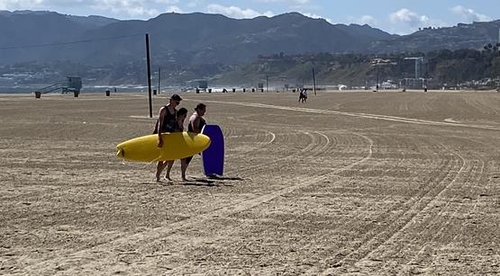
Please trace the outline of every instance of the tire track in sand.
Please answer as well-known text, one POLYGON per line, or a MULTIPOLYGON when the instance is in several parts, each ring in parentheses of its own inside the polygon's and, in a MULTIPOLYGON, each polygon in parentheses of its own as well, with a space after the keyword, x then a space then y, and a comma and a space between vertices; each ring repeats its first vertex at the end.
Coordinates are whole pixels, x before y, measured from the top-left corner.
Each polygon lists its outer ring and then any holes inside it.
POLYGON ((123 251, 122 248, 128 248, 132 247, 137 248, 141 247, 145 248, 150 243, 174 234, 180 230, 206 224, 210 221, 222 217, 228 217, 263 204, 281 196, 315 184, 319 182, 328 180, 335 175, 343 171, 350 170, 368 160, 372 157, 374 142, 369 137, 359 134, 355 134, 365 139, 368 143, 365 156, 345 166, 337 168, 312 178, 307 181, 300 182, 294 185, 243 201, 237 204, 223 207, 203 213, 197 215, 184 220, 154 228, 149 230, 131 235, 117 235, 110 238, 111 240, 99 245, 73 252, 65 256, 61 256, 33 264, 23 268, 21 272, 28 273, 43 274, 52 272, 58 267, 64 266, 70 268, 64 273, 75 274, 84 271, 92 271, 98 265, 106 269, 98 271, 101 273, 111 273, 117 270, 118 265, 115 261, 123 251))
MULTIPOLYGON (((293 130, 282 133, 275 133, 265 129, 268 128, 272 129, 281 128, 290 128, 290 125, 270 122, 266 122, 265 125, 261 125, 262 130, 272 133, 273 137, 272 142, 263 144, 259 143, 258 144, 241 152, 248 153, 252 152, 253 158, 260 158, 256 155, 259 151, 267 154, 271 151, 276 151, 275 158, 261 158, 256 162, 252 162, 251 165, 245 164, 240 167, 232 167, 227 169, 227 175, 236 175, 240 174, 253 175, 263 172, 274 166, 278 169, 286 162, 293 162, 299 158, 313 157, 325 152, 325 150, 333 146, 329 137, 325 134, 319 131, 293 130), (296 148, 287 148, 289 145, 300 144, 306 145, 304 147, 296 148), (303 139, 307 136, 307 140, 303 139)), ((249 124, 253 125, 254 121, 238 118, 233 119, 241 124, 249 124)), ((334 143, 337 140, 333 139, 334 143)))
MULTIPOLYGON (((327 260, 331 267, 318 271, 317 267, 311 269, 309 273, 324 275, 335 275, 344 271, 350 267, 353 267, 361 261, 377 250, 382 250, 381 247, 413 224, 416 218, 420 217, 428 209, 430 204, 435 201, 456 182, 458 178, 462 176, 467 167, 463 160, 457 157, 451 158, 446 154, 448 150, 445 146, 440 151, 445 160, 444 167, 439 170, 440 175, 437 181, 430 181, 414 195, 409 198, 411 199, 392 209, 399 209, 404 210, 399 214, 386 214, 387 218, 382 218, 387 224, 380 226, 375 226, 372 230, 365 234, 363 240, 356 249, 347 255, 332 259, 327 260)), ((439 142, 435 142, 435 145, 443 145, 439 142)))
MULTIPOLYGON (((307 181, 305 181, 246 200, 234 205, 222 207, 208 212, 202 213, 184 220, 155 228, 128 236, 121 234, 110 234, 107 241, 101 244, 71 252, 65 256, 61 256, 35 263, 24 268, 23 271, 40 273, 44 271, 52 271, 59 266, 63 266, 78 269, 75 273, 79 271, 92 271, 92 267, 96 267, 96 263, 102 264, 106 262, 104 265, 109 271, 113 271, 114 260, 116 260, 118 255, 122 252, 121 248, 127 248, 132 245, 145 247, 150 243, 154 241, 171 235, 179 230, 198 226, 220 217, 228 217, 232 215, 249 209, 272 200, 283 195, 329 179, 340 172, 351 169, 356 166, 370 159, 372 154, 373 141, 366 136, 359 134, 353 134, 367 141, 366 155, 346 165, 339 164, 338 168, 329 171, 315 176, 307 181)), ((298 140, 305 136, 309 137, 309 141, 307 146, 298 151, 294 151, 284 157, 277 160, 254 167, 250 169, 246 168, 241 169, 241 171, 253 172, 268 169, 269 165, 276 165, 285 160, 298 158, 296 156, 314 156, 319 155, 332 148, 332 141, 327 134, 317 131, 299 131, 292 136, 300 134, 298 140)), ((271 139, 263 145, 272 145, 279 136, 271 132, 271 139)), ((284 135, 285 142, 292 137, 284 135)))
MULTIPOLYGON (((374 231, 375 235, 367 241, 366 241, 354 252, 343 258, 342 261, 349 260, 349 263, 356 263, 368 256, 389 240, 398 235, 417 217, 426 210, 431 203, 437 200, 437 198, 451 187, 469 168, 465 160, 459 157, 452 161, 448 160, 452 167, 448 168, 445 172, 443 179, 436 183, 436 187, 432 187, 417 197, 417 200, 410 204, 402 216, 396 216, 390 225, 381 231, 374 231), (458 173, 453 167, 459 166, 458 173)), ((452 122, 440 122, 392 116, 381 115, 361 113, 353 113, 324 110, 315 110, 300 108, 294 108, 278 106, 272 106, 273 108, 325 114, 323 113, 358 117, 407 123, 440 126, 446 126, 472 128, 491 130, 500 130, 500 129, 494 126, 482 125, 471 125, 452 122)), ((257 107, 268 108, 270 105, 241 103, 232 103, 235 104, 249 105, 257 107)), ((330 274, 328 269, 322 274, 330 274)))
MULTIPOLYGON (((425 212, 426 216, 419 218, 419 223, 425 225, 424 230, 420 236, 427 238, 423 240, 415 238, 409 244, 419 244, 420 246, 418 250, 404 266, 404 271, 409 273, 422 266, 425 262, 429 262, 429 251, 433 251, 433 244, 437 240, 444 239, 444 232, 451 222, 462 214, 466 217, 472 217, 476 210, 478 201, 473 199, 474 189, 479 189, 478 184, 483 183, 484 172, 486 167, 486 164, 483 158, 479 156, 475 156, 475 158, 467 158, 463 153, 454 152, 466 165, 467 174, 463 175, 460 179, 461 181, 456 180, 453 184, 468 194, 471 198, 460 198, 460 193, 452 193, 450 198, 446 200, 436 198, 435 204, 430 204, 425 212), (473 202, 472 206, 462 202, 467 199, 473 202), (444 218, 443 220, 435 219, 437 218, 444 218)), ((457 234, 452 237, 445 237, 449 240, 454 240, 457 234)))
POLYGON ((438 126, 442 126, 459 127, 480 129, 500 131, 500 127, 485 125, 469 124, 441 121, 435 121, 395 116, 375 114, 337 111, 333 110, 327 110, 307 108, 286 106, 273 105, 257 103, 240 102, 218 101, 213 101, 209 100, 204 102, 210 103, 225 104, 260 108, 284 110, 320 114, 325 114, 346 116, 370 119, 390 121, 414 124, 438 126))

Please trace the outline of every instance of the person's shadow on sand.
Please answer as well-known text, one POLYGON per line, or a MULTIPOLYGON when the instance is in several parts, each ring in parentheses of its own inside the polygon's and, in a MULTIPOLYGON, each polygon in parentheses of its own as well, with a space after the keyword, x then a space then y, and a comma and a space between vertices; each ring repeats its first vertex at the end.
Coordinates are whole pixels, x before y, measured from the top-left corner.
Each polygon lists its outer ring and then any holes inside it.
POLYGON ((236 180, 241 181, 245 179, 238 177, 227 177, 217 176, 213 175, 215 176, 209 176, 206 178, 193 178, 191 182, 191 180, 183 182, 183 185, 187 185, 208 186, 217 186, 221 185, 228 186, 233 186, 232 184, 226 183, 223 181, 226 180, 232 181, 236 180))
POLYGON ((212 176, 207 176, 208 179, 221 180, 235 180, 240 181, 244 180, 243 178, 239 177, 230 177, 224 176, 210 175, 212 176))
POLYGON ((206 179, 198 178, 194 178, 192 179, 188 179, 188 181, 184 181, 180 183, 181 185, 192 186, 217 186, 217 184, 215 181, 206 179))
POLYGON ((214 181, 199 179, 189 179, 185 181, 162 181, 156 182, 160 185, 165 186, 179 185, 190 186, 216 186, 219 184, 214 181))
POLYGON ((208 186, 210 187, 223 185, 224 186, 233 186, 233 185, 229 183, 225 183, 225 181, 223 180, 230 181, 243 181, 244 179, 240 177, 229 177, 217 176, 213 175, 215 176, 207 176, 207 178, 193 178, 189 179, 186 181, 172 181, 162 182, 164 181, 157 182, 161 185, 174 185, 197 186, 208 186))

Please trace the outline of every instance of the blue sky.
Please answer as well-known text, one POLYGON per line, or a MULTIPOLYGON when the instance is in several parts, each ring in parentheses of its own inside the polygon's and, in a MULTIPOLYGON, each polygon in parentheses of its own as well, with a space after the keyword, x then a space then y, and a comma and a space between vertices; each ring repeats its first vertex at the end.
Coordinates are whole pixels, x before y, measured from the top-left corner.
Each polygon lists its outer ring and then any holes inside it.
POLYGON ((222 14, 232 18, 253 18, 259 16, 273 16, 289 12, 299 12, 307 16, 318 18, 323 18, 333 24, 339 23, 348 24, 352 23, 365 24, 378 28, 390 33, 407 34, 415 31, 423 27, 444 27, 453 26, 459 23, 470 23, 474 21, 488 21, 500 19, 500 0, 471 0, 467 1, 453 0, 349 0, 342 1, 328 0, 247 0, 243 1, 209 0, 0 0, 0 10, 46 10, 75 15, 100 15, 124 20, 131 19, 137 19, 146 20, 166 12, 188 13, 197 12, 222 14))

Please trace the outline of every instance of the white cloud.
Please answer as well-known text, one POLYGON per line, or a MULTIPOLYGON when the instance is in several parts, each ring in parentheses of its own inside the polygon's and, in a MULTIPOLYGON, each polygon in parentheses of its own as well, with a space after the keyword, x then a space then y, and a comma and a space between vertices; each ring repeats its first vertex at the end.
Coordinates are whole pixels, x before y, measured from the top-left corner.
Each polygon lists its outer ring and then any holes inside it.
POLYGON ((207 7, 208 13, 222 14, 228 17, 233 18, 241 19, 242 18, 254 18, 260 16, 266 16, 271 17, 275 15, 271 12, 269 11, 262 13, 260 13, 254 10, 250 9, 243 9, 239 7, 234 6, 230 6, 228 7, 216 4, 211 4, 207 7))
POLYGON ((183 13, 183 10, 177 6, 173 5, 174 6, 168 6, 164 11, 164 12, 169 13, 183 13))
POLYGON ((43 0, 1 0, 0 3, 0 10, 15 10, 22 9, 20 10, 29 9, 34 9, 43 7, 43 0))
POLYGON ((395 24, 401 23, 406 24, 413 28, 417 27, 426 26, 428 25, 430 21, 428 17, 424 15, 420 15, 405 8, 403 8, 391 14, 390 15, 390 21, 395 24))
MULTIPOLYGON (((90 9, 96 11, 112 16, 136 18, 148 18, 156 16, 159 14, 159 10, 148 4, 146 0, 71 0, 73 1, 65 0, 0 0, 0 10, 52 10, 60 12, 64 12, 64 10, 90 9)), ((167 10, 172 11, 176 11, 174 4, 179 3, 179 0, 154 0, 153 2, 160 6, 165 5, 172 5, 172 7, 167 7, 167 10)))
MULTIPOLYGON (((384 31, 388 31, 381 25, 388 22, 385 21, 385 22, 378 19, 373 16, 369 15, 364 15, 360 17, 348 17, 348 21, 343 24, 348 24, 352 23, 361 25, 365 25, 366 24, 373 28, 384 29, 384 31)), ((389 31, 392 31, 401 33, 404 31, 400 30, 396 30, 392 29, 389 31)), ((389 25, 393 25, 395 24, 391 24, 389 25)))
POLYGON ((311 1, 309 0, 261 0, 258 2, 269 3, 283 3, 291 5, 304 5, 309 3, 311 1))
POLYGON ((194 0, 189 1, 186 5, 188 8, 192 8, 193 9, 200 5, 199 1, 200 2, 201 1, 194 0))
POLYGON ((119 0, 102 0, 100 1, 95 1, 95 3, 89 6, 94 10, 109 11, 114 14, 126 14, 132 17, 151 17, 155 16, 159 14, 159 10, 152 8, 146 8, 142 0, 129 0, 125 1, 119 0))
POLYGON ((179 3, 179 0, 155 0, 155 2, 161 4, 174 5, 179 3))
POLYGON ((322 19, 326 21, 330 24, 334 24, 332 20, 328 18, 326 18, 323 16, 315 14, 307 13, 300 13, 303 15, 311 18, 318 19, 322 19))
POLYGON ((316 14, 306 13, 300 13, 303 15, 311 18, 318 19, 324 19, 328 21, 328 20, 324 18, 325 17, 316 14))
POLYGON ((357 19, 353 20, 355 22, 361 25, 367 24, 371 26, 373 26, 377 25, 377 21, 373 16, 367 15, 363 15, 363 16, 357 19))
POLYGON ((475 12, 473 9, 469 9, 459 5, 451 9, 452 12, 460 16, 470 22, 475 21, 491 21, 491 19, 489 16, 475 12))

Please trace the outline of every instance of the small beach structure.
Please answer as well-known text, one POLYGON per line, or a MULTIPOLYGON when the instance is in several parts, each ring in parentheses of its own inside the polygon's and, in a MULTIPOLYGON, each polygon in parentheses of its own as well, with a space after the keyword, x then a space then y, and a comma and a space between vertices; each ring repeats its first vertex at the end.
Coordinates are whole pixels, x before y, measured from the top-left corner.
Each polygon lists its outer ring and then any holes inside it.
POLYGON ((67 76, 66 82, 56 83, 42 88, 35 91, 34 93, 36 98, 40 98, 41 94, 44 94, 60 90, 62 94, 73 92, 76 98, 79 94, 82 87, 82 81, 80 77, 67 76))

